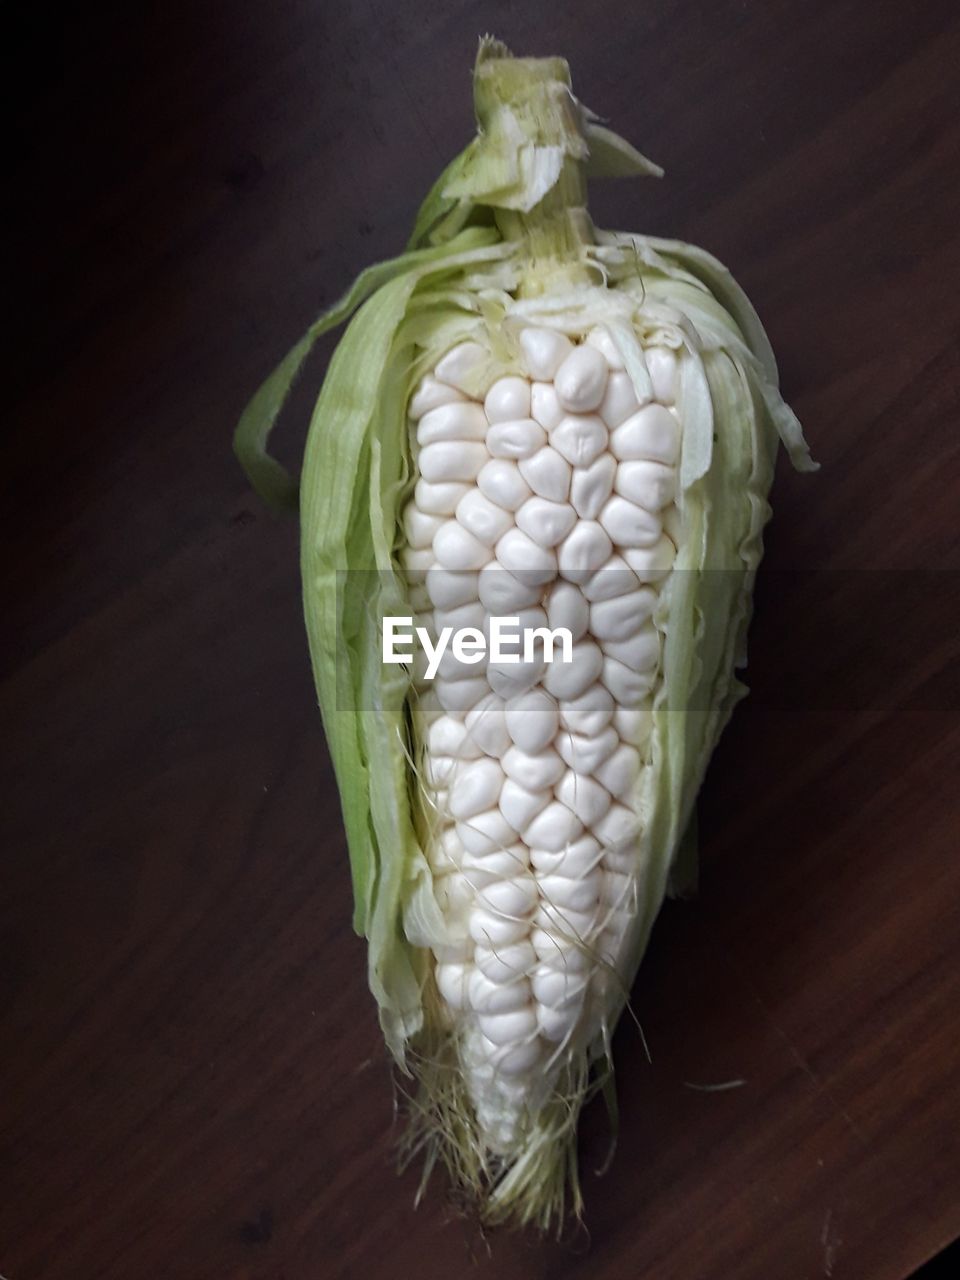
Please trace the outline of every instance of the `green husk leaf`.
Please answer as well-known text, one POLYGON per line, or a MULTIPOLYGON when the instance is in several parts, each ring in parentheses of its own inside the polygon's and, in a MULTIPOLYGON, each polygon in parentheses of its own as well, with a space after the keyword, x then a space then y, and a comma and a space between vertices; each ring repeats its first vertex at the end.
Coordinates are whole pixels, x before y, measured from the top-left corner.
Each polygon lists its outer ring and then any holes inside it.
POLYGON ((269 439, 278 417, 298 375, 318 338, 326 332, 343 324, 369 296, 400 274, 443 260, 452 252, 464 252, 474 247, 496 243, 499 238, 493 229, 478 228, 463 232, 459 238, 431 248, 411 250, 395 258, 366 268, 337 302, 319 316, 253 396, 245 409, 235 430, 233 441, 234 451, 252 486, 266 504, 281 512, 296 511, 298 503, 298 483, 268 451, 269 439))
POLYGON ((663 169, 645 156, 624 139, 604 126, 594 123, 588 123, 584 131, 589 150, 589 158, 586 165, 587 178, 623 177, 644 176, 663 177, 663 169))
POLYGON ((669 872, 667 892, 671 898, 687 898, 695 895, 698 885, 699 868, 698 847, 698 817, 696 808, 694 808, 669 872))
MULTIPOLYGON (((409 887, 427 874, 411 811, 404 730, 408 679, 402 668, 381 663, 380 622, 385 613, 403 614, 405 593, 392 562, 399 496, 409 469, 403 423, 413 355, 404 323, 415 295, 434 286, 441 298, 447 282, 466 269, 504 258, 503 247, 490 244, 490 233, 464 232, 459 253, 450 246, 410 256, 405 269, 381 286, 354 316, 335 352, 314 413, 306 447, 301 500, 304 610, 324 726, 341 793, 354 887, 355 928, 369 939, 369 978, 390 1050, 402 1064, 405 1044, 422 1024, 420 991, 426 957, 404 936, 403 917, 409 887)), ((458 332, 450 314, 441 308, 433 322, 449 346, 458 332)))

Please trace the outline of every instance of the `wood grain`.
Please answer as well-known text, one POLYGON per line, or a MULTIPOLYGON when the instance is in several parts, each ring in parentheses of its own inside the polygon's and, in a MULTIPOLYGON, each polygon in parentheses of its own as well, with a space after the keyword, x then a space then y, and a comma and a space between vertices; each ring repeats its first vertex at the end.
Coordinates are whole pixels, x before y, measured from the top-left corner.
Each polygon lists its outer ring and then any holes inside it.
MULTIPOLYGON (((10 36, 20 71, 11 154, 17 276, 4 449, 2 868, 0 915, 0 1271, 11 1280, 302 1280, 339 1276, 482 1276, 901 1280, 960 1232, 958 1001, 960 994, 958 409, 958 22, 955 6, 737 0, 513 6, 172 2, 29 12, 10 36), (439 1184, 414 1213, 415 1175, 394 1176, 391 1084, 350 918, 348 871, 335 791, 316 711, 298 602, 296 529, 259 509, 228 450, 231 426, 259 380, 363 265, 400 248, 419 197, 470 133, 469 71, 479 30, 492 29, 520 52, 567 54, 579 96, 668 169, 665 181, 597 186, 596 221, 700 242, 732 267, 758 306, 780 357, 784 387, 824 468, 816 478, 780 471, 751 644, 750 696, 717 752, 702 800, 703 876, 698 900, 665 909, 632 997, 653 1061, 629 1021, 617 1033, 622 1129, 611 1173, 593 1178, 607 1141, 602 1113, 585 1117, 583 1147, 589 1229, 557 1244, 478 1234, 449 1213, 439 1184), (687 1087, 734 1078, 745 1086, 716 1094, 687 1087)), ((328 342, 291 405, 280 447, 295 460, 328 342)))

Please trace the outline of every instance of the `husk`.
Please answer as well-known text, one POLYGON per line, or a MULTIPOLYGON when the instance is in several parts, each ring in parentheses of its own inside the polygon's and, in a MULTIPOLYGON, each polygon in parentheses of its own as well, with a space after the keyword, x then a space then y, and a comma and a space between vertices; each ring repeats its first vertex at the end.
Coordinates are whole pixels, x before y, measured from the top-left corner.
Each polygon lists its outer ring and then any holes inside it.
POLYGON ((563 60, 513 60, 502 46, 486 37, 476 63, 479 136, 443 173, 420 209, 407 253, 365 271, 344 298, 316 321, 251 401, 236 432, 235 448, 254 484, 273 505, 291 505, 297 487, 267 452, 267 437, 315 338, 351 317, 327 373, 310 425, 299 489, 304 610, 319 704, 342 799, 355 901, 354 927, 368 939, 368 975, 387 1045, 402 1074, 411 1117, 402 1155, 424 1155, 424 1182, 437 1162, 445 1165, 460 1198, 486 1220, 549 1227, 582 1210, 574 1140, 582 1102, 599 1088, 616 1123, 609 1042, 668 886, 680 893, 696 882, 694 802, 716 740, 745 689, 734 673, 746 661, 745 639, 778 438, 800 470, 813 467, 798 423, 779 395, 773 352, 752 306, 721 263, 689 244, 598 230, 571 249, 570 237, 589 225, 564 203, 575 173, 640 174, 660 171, 574 99, 563 60), (645 822, 636 849, 638 888, 635 921, 618 967, 605 973, 603 1015, 590 1040, 565 1045, 546 1093, 532 1100, 516 1150, 495 1155, 487 1148, 472 1111, 457 1044, 441 1013, 428 945, 445 930, 425 850, 431 830, 419 777, 421 749, 416 701, 406 671, 380 662, 381 618, 409 611, 396 561, 400 509, 414 482, 405 408, 415 382, 449 349, 466 338, 480 339, 491 351, 475 390, 520 367, 517 331, 527 322, 547 323, 575 336, 606 323, 640 395, 650 387, 642 343, 664 341, 680 352, 683 443, 680 463, 682 538, 676 565, 661 595, 657 621, 664 633, 662 682, 655 699, 651 779, 634 801, 645 822), (555 261, 527 231, 543 209, 558 240, 555 261))

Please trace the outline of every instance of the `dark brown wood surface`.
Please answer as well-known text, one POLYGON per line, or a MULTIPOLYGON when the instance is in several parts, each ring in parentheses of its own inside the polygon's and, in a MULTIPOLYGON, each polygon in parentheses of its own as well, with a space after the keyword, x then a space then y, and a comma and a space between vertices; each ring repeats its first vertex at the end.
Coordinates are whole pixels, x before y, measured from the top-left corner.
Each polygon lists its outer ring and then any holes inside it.
MULTIPOLYGON (((19 72, 7 190, 16 215, 4 465, 0 977, 0 1272, 11 1280, 315 1280, 319 1277, 449 1278, 472 1260, 477 1277, 645 1277, 651 1280, 900 1280, 960 1232, 960 861, 960 690, 958 146, 956 5, 845 0, 456 5, 174 2, 27 10, 6 41, 19 72), (732 267, 760 309, 822 472, 807 478, 780 467, 751 643, 750 695, 717 752, 701 804, 703 863, 700 897, 665 909, 632 997, 653 1057, 629 1022, 617 1034, 622 1131, 610 1173, 594 1178, 607 1138, 600 1109, 583 1122, 588 1230, 556 1243, 478 1233, 449 1214, 438 1182, 414 1212, 415 1175, 394 1176, 391 1084, 351 920, 348 870, 335 790, 317 714, 298 602, 297 529, 260 508, 229 453, 232 424, 259 381, 363 265, 400 249, 420 195, 472 132, 469 77, 477 34, 490 28, 520 52, 567 54, 579 96, 668 169, 665 181, 598 185, 592 199, 597 222, 700 242, 732 267), (744 1079, 728 1093, 688 1087, 744 1079)), ((324 362, 314 361, 290 407, 279 447, 295 460, 324 362)))

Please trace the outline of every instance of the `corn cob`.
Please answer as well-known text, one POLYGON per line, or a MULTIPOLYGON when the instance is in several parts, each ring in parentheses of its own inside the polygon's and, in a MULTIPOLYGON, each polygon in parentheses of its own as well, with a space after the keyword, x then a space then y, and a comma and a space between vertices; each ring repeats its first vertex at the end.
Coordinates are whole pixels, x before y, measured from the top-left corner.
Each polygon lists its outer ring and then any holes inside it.
POLYGON ((574 99, 562 59, 514 59, 498 41, 483 39, 474 74, 479 136, 445 171, 421 208, 407 254, 365 272, 342 303, 320 318, 252 401, 237 431, 237 451, 261 492, 279 506, 297 490, 264 448, 283 399, 316 336, 356 311, 333 358, 311 424, 300 491, 305 616, 324 723, 341 790, 355 894, 355 927, 369 939, 369 976, 387 1043, 401 1070, 416 1077, 407 1151, 425 1151, 427 1173, 439 1158, 487 1219, 549 1224, 580 1203, 574 1148, 577 1115, 587 1093, 610 1078, 610 1037, 665 893, 679 882, 696 793, 715 742, 744 689, 738 680, 778 435, 798 468, 812 468, 798 423, 779 395, 773 354, 751 305, 718 262, 688 245, 594 228, 585 209, 586 177, 660 172, 574 99), (573 642, 572 661, 547 664, 543 637, 516 662, 442 656, 436 678, 380 662, 382 619, 409 616, 435 641, 442 629, 470 627, 486 639, 505 614, 527 628, 566 627, 573 642))

